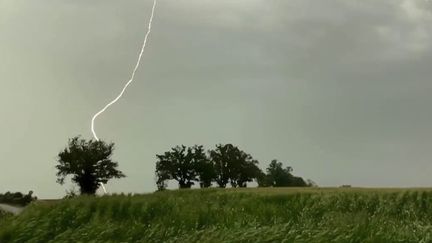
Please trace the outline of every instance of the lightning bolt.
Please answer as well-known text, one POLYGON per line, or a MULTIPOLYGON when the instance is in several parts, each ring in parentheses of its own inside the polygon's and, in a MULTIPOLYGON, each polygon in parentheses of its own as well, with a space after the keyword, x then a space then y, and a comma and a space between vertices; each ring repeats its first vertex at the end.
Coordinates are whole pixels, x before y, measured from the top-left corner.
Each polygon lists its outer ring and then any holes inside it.
MULTIPOLYGON (((124 94, 127 89, 131 84, 134 80, 136 72, 139 68, 144 51, 147 44, 148 38, 151 32, 154 15, 157 2, 157 0, 154 0, 148 25, 148 27, 146 35, 145 35, 141 50, 139 54, 138 59, 129 80, 125 85, 119 95, 105 106, 98 112, 94 115, 91 121, 91 130, 93 134, 94 139, 99 140, 95 130, 95 120, 110 107, 116 103, 124 94)), ((107 193, 106 189, 103 183, 100 183, 105 194, 107 193)))
POLYGON ((146 47, 148 38, 151 32, 152 26, 157 0, 154 0, 153 3, 152 9, 147 32, 144 38, 143 44, 136 63, 135 67, 129 80, 125 85, 120 93, 115 99, 110 102, 102 109, 94 115, 91 121, 91 130, 93 134, 93 137, 98 141, 100 140, 99 139, 96 133, 95 128, 95 120, 110 107, 116 103, 124 94, 127 89, 134 80, 136 72, 138 69, 140 65, 142 57, 146 47))

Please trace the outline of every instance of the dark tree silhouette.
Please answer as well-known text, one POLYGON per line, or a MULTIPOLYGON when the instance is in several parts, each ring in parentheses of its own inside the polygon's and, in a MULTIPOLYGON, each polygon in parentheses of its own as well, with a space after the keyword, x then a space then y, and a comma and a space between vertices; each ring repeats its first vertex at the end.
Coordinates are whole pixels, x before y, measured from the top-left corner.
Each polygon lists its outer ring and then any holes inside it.
POLYGON ((259 178, 261 171, 258 167, 258 161, 253 159, 252 156, 239 149, 239 148, 231 144, 224 145, 220 144, 216 145, 216 149, 209 151, 211 161, 212 161, 215 173, 216 173, 216 178, 215 180, 220 188, 225 188, 228 183, 230 183, 232 187, 246 187, 248 182, 252 181, 259 178))
POLYGON ((257 179, 258 187, 268 187, 272 186, 268 176, 262 171, 261 171, 258 176, 257 179))
POLYGON ((33 191, 29 191, 28 194, 24 195, 23 193, 19 192, 17 192, 13 193, 8 191, 4 194, 0 194, 0 203, 5 203, 15 205, 25 206, 29 204, 33 201, 38 200, 36 199, 38 198, 33 196, 33 191))
POLYGON ((309 185, 302 179, 304 178, 294 176, 291 174, 293 170, 292 167, 288 167, 284 168, 282 163, 277 161, 278 160, 273 160, 269 165, 267 169, 267 174, 263 180, 265 180, 259 184, 261 184, 260 186, 286 187, 304 187, 309 185))
POLYGON ((189 188, 194 185, 194 181, 200 181, 203 187, 211 185, 212 178, 212 174, 208 166, 209 162, 202 146, 196 145, 192 147, 187 147, 183 145, 181 146, 177 146, 161 155, 156 155, 157 159, 156 168, 157 185, 159 190, 165 188, 165 181, 175 179, 179 184, 179 188, 189 188))
POLYGON ((224 188, 229 184, 233 187, 246 187, 248 182, 256 180, 260 187, 289 187, 287 186, 295 187, 316 186, 316 184, 310 180, 306 182, 303 178, 292 175, 292 167, 283 168, 283 164, 275 159, 270 163, 265 174, 258 166, 258 162, 250 155, 231 144, 218 144, 214 150, 207 151, 209 156, 206 155, 203 146, 196 145, 192 147, 181 146, 177 146, 161 155, 156 155, 157 159, 156 168, 156 183, 159 190, 165 190, 167 186, 166 182, 170 180, 176 180, 179 184, 179 188, 189 188, 197 182, 199 182, 201 188, 210 187, 214 181, 220 188, 224 188))
POLYGON ((200 152, 202 160, 201 158, 198 163, 196 165, 196 170, 198 175, 198 179, 201 188, 207 188, 211 186, 216 177, 216 174, 212 163, 208 158, 205 153, 201 146, 200 148, 201 150, 200 152))
POLYGON ((269 183, 268 184, 274 187, 281 187, 290 186, 292 177, 291 173, 292 171, 292 167, 288 167, 284 168, 282 163, 277 161, 278 160, 272 160, 267 169, 266 168, 267 173, 267 177, 269 181, 269 183))
POLYGON ((114 143, 108 144, 102 141, 97 141, 91 140, 87 141, 78 136, 68 140, 68 146, 58 154, 57 177, 57 181, 59 184, 63 184, 67 176, 72 175, 72 181, 80 187, 81 194, 87 194, 94 195, 99 187, 101 183, 107 183, 110 179, 126 177, 123 173, 117 169, 118 163, 111 160, 114 148, 114 143))
POLYGON ((167 186, 166 180, 169 180, 167 179, 162 179, 164 178, 158 175, 156 175, 156 181, 157 189, 158 191, 162 191, 166 190, 167 186))
POLYGON ((225 188, 228 183, 231 176, 230 170, 229 159, 229 150, 233 149, 232 146, 226 145, 224 146, 220 145, 216 145, 216 149, 214 150, 210 150, 209 152, 210 158, 213 164, 214 171, 216 175, 216 176, 215 180, 219 187, 221 188, 225 188))

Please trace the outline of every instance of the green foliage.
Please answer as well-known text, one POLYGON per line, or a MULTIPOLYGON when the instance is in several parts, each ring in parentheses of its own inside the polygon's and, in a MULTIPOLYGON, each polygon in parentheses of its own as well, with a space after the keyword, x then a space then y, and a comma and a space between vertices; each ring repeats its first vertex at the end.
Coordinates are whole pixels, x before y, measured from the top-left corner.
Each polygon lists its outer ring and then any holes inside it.
POLYGON ((12 217, 12 214, 4 211, 0 209, 0 225, 4 224, 4 222, 8 220, 8 219, 12 217))
POLYGON ((20 192, 10 193, 12 192, 7 192, 4 194, 0 194, 0 203, 15 205, 25 206, 25 205, 29 204, 33 201, 37 199, 38 198, 33 196, 33 191, 29 191, 28 194, 25 195, 20 192))
POLYGON ((216 182, 220 187, 225 187, 229 183, 234 187, 246 187, 246 183, 258 178, 262 171, 258 167, 258 161, 254 160, 251 155, 247 154, 231 144, 225 145, 217 145, 215 150, 209 151, 209 158, 205 152, 203 146, 196 145, 192 147, 180 146, 175 147, 161 155, 156 155, 157 159, 156 166, 156 183, 159 191, 166 190, 166 181, 171 180, 176 180, 179 184, 179 188, 189 188, 197 182, 199 183, 201 188, 206 188, 211 186, 212 182, 216 182))
POLYGON ((79 194, 74 187, 69 190, 66 190, 66 195, 62 198, 65 199, 70 199, 75 198, 79 196, 79 194))
POLYGON ((196 170, 198 175, 198 179, 201 188, 207 188, 211 186, 213 182, 216 177, 216 175, 213 164, 212 163, 206 156, 205 159, 200 160, 200 162, 196 164, 196 170))
POLYGON ((312 186, 315 184, 311 181, 305 182, 303 178, 292 175, 292 171, 293 171, 292 167, 288 167, 284 168, 282 163, 277 161, 278 160, 273 160, 269 165, 266 170, 267 174, 261 174, 258 181, 260 187, 266 187, 270 186, 275 187, 301 187, 312 186))
POLYGON ((114 143, 108 144, 102 141, 86 140, 79 137, 75 137, 70 139, 67 147, 58 154, 57 177, 57 182, 63 184, 68 175, 72 175, 72 181, 80 187, 81 194, 95 194, 101 183, 106 183, 113 178, 121 178, 126 176, 121 171, 117 170, 118 163, 111 160, 114 149, 114 143))
POLYGON ((180 188, 189 188, 194 185, 194 181, 200 181, 203 186, 210 186, 213 177, 211 164, 210 164, 203 148, 203 146, 196 145, 192 147, 187 147, 183 145, 174 147, 171 151, 166 152, 161 155, 156 155, 158 160, 156 164, 156 171, 157 183, 159 190, 164 189, 166 180, 177 180, 180 188))
POLYGON ((85 196, 59 202, 53 205, 47 205, 40 203, 30 205, 21 215, 9 219, 4 223, 0 223, 0 243, 21 242, 47 243, 52 242, 432 242, 432 212, 430 208, 432 201, 432 190, 375 190, 353 189, 275 188, 259 188, 257 189, 232 189, 226 190, 214 189, 169 191, 145 195, 130 196, 89 197, 85 196))
POLYGON ((218 144, 215 149, 209 152, 211 161, 212 161, 215 170, 216 176, 216 182, 221 188, 225 188, 228 183, 230 183, 232 187, 246 187, 246 183, 258 178, 261 173, 261 171, 258 166, 258 161, 253 159, 251 155, 246 153, 235 146, 231 144, 225 144, 227 145, 218 144))

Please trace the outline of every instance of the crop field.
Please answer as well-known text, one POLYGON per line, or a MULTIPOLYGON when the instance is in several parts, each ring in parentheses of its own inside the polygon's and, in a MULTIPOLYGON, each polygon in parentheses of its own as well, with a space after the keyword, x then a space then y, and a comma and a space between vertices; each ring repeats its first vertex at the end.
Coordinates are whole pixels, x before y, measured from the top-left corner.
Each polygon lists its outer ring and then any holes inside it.
POLYGON ((0 224, 1 226, 2 222, 6 220, 12 216, 10 213, 5 212, 1 210, 0 211, 0 224))
POLYGON ((262 188, 264 189, 220 189, 169 191, 143 195, 118 195, 99 197, 81 197, 49 203, 39 202, 33 203, 20 215, 2 220, 0 215, 0 242, 162 242, 432 242, 432 189, 327 189, 323 188, 293 189, 262 188))

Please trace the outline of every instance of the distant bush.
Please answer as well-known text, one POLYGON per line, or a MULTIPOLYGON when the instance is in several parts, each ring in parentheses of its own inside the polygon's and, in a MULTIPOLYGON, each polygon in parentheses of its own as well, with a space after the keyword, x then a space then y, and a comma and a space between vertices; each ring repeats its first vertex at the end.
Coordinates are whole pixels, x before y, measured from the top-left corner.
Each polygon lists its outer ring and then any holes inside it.
POLYGON ((25 195, 23 193, 19 192, 11 193, 13 192, 7 192, 4 194, 0 194, 0 203, 10 204, 17 205, 25 206, 33 201, 37 200, 37 197, 33 197, 33 191, 29 191, 29 193, 25 195))
POLYGON ((292 167, 288 167, 284 168, 282 163, 276 160, 271 161, 271 162, 266 170, 266 174, 262 173, 258 179, 258 183, 260 187, 314 187, 317 185, 311 180, 304 180, 303 178, 295 176, 292 173, 293 170, 292 167))
POLYGON ((74 188, 69 189, 71 190, 66 190, 66 195, 62 198, 65 199, 71 199, 79 196, 79 192, 74 188))

